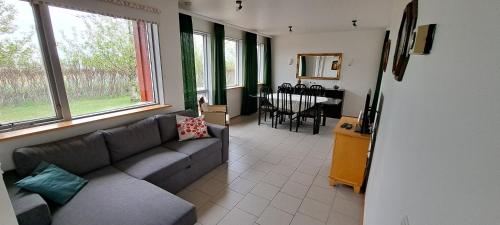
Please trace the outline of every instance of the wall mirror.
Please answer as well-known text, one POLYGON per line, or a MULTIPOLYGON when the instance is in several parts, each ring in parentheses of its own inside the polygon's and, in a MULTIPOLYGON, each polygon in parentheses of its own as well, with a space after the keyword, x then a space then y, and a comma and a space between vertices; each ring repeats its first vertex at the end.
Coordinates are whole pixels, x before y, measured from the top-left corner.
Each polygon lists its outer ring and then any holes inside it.
POLYGON ((342 61, 342 53, 313 53, 309 54, 297 54, 297 68, 296 79, 307 79, 330 80, 339 80, 340 76, 342 61))

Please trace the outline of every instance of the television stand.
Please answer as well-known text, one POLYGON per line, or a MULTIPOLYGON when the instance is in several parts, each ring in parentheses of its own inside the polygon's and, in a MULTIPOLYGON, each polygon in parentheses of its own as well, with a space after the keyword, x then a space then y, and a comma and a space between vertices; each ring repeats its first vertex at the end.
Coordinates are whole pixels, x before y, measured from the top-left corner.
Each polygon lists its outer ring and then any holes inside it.
POLYGON ((353 187, 355 192, 359 194, 364 178, 366 165, 371 138, 371 134, 362 134, 357 132, 353 129, 346 129, 341 127, 342 124, 347 123, 358 125, 357 122, 357 118, 343 116, 339 121, 334 129, 335 137, 335 141, 329 179, 330 177, 330 185, 335 185, 339 183, 345 184, 353 187))

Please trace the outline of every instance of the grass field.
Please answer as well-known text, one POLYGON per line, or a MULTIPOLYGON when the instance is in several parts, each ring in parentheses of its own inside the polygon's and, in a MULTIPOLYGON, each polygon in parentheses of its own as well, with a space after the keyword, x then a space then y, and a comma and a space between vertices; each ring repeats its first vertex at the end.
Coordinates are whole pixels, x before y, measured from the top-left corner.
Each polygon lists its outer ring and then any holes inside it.
MULTIPOLYGON (((25 103, 27 104, 11 107, 13 106, 0 106, 0 123, 19 121, 42 118, 55 116, 55 113, 53 107, 50 103, 25 103)), ((122 97, 106 98, 101 98, 85 99, 70 101, 70 109, 73 117, 86 114, 107 110, 130 106, 136 104, 135 102, 131 102, 130 96, 120 96, 122 97)))

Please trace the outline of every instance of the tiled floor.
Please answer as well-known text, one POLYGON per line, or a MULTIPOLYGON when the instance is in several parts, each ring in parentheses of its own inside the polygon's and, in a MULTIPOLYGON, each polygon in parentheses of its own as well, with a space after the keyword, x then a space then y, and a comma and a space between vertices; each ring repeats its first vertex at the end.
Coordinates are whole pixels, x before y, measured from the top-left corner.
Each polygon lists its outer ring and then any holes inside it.
POLYGON ((258 126, 255 117, 241 117, 231 122, 230 133, 229 162, 217 168, 182 191, 178 195, 197 206, 198 224, 207 225, 255 225, 356 225, 360 224, 363 196, 353 193, 352 188, 344 186, 331 187, 328 183, 328 176, 331 160, 332 130, 337 120, 332 119, 327 121, 327 126, 321 128, 319 135, 312 135, 311 121, 304 127, 300 127, 299 132, 289 132, 288 128, 284 125, 275 129, 270 127, 270 121, 258 126))

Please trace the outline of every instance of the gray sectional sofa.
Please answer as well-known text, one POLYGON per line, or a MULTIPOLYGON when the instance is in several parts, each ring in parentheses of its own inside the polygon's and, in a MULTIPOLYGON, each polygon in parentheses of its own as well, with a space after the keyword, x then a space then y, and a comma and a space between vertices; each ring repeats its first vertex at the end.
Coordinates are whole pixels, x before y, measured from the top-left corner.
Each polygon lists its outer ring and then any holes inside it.
POLYGON ((14 155, 18 179, 28 175, 42 160, 52 163, 70 172, 83 177, 90 182, 64 206, 58 206, 50 202, 46 202, 40 195, 21 190, 10 191, 13 204, 20 225, 168 225, 193 225, 196 221, 195 206, 172 194, 177 192, 227 160, 228 156, 229 134, 228 127, 208 124, 209 138, 178 142, 175 114, 150 117, 124 126, 100 131, 51 143, 16 149, 14 155))

